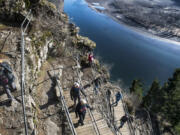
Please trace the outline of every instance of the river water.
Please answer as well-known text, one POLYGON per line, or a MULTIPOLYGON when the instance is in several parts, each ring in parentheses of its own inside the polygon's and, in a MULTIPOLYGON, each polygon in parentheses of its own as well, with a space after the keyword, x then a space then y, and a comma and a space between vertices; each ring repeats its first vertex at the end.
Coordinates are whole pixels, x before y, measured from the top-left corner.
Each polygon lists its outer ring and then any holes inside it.
POLYGON ((138 79, 142 80, 145 85, 148 86, 151 84, 154 79, 158 79, 162 83, 166 81, 172 74, 176 68, 180 67, 180 44, 168 42, 161 39, 151 37, 146 34, 134 31, 128 27, 118 23, 113 20, 109 17, 103 14, 96 12, 87 6, 89 5, 83 0, 65 0, 64 7, 64 12, 67 13, 71 21, 77 25, 80 29, 80 34, 88 37, 92 40, 96 42, 97 46, 95 50, 95 54, 100 57, 103 62, 107 63, 112 66, 111 71, 111 80, 122 80, 124 86, 130 86, 133 79, 138 79))

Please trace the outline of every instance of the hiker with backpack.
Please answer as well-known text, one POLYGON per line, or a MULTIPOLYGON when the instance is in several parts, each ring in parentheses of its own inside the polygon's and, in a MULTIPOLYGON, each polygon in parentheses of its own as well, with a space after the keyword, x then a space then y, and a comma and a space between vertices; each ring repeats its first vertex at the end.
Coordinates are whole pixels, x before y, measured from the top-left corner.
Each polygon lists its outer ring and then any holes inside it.
POLYGON ((11 103, 13 99, 14 101, 14 98, 11 93, 11 91, 12 91, 16 90, 15 81, 14 83, 15 79, 15 78, 12 72, 12 69, 8 63, 9 62, 0 61, 0 85, 3 86, 4 90, 5 90, 10 101, 11 103))
POLYGON ((115 96, 116 97, 116 101, 110 106, 117 106, 119 101, 121 100, 122 96, 120 92, 117 92, 115 96))
POLYGON ((81 92, 84 96, 86 96, 82 90, 81 89, 79 83, 75 82, 73 86, 70 91, 71 100, 75 101, 74 102, 74 108, 76 105, 76 103, 77 99, 79 103, 80 101, 80 90, 81 92))
POLYGON ((81 99, 79 103, 77 105, 75 111, 75 112, 77 118, 79 115, 78 126, 79 124, 84 125, 83 121, 84 121, 86 113, 87 108, 90 108, 91 109, 89 105, 87 105, 87 103, 85 99, 81 99))

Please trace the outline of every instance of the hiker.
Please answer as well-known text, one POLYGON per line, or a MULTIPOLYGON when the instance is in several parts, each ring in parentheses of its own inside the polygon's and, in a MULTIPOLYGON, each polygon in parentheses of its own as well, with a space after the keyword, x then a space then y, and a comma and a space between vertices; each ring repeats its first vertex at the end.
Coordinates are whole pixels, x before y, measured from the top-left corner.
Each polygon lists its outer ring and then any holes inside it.
POLYGON ((81 99, 79 103, 77 105, 75 111, 76 117, 78 117, 79 115, 78 126, 80 122, 82 126, 83 125, 84 125, 83 121, 84 121, 86 113, 86 109, 89 108, 91 109, 89 105, 87 105, 87 103, 85 99, 81 99))
POLYGON ((71 100, 74 100, 74 108, 76 105, 76 101, 78 98, 78 102, 80 102, 80 90, 84 96, 86 96, 82 90, 81 89, 79 83, 75 82, 72 88, 71 87, 70 96, 71 96, 71 100))
POLYGON ((94 91, 97 96, 99 86, 101 85, 100 78, 99 76, 98 78, 97 78, 93 81, 94 85, 94 91))
POLYGON ((117 106, 118 104, 118 103, 122 97, 121 93, 119 92, 117 92, 115 96, 116 97, 116 101, 111 105, 113 106, 117 106))
POLYGON ((120 125, 118 129, 118 130, 123 127, 123 126, 127 121, 129 119, 127 114, 125 114, 125 115, 121 117, 120 121, 120 125))
POLYGON ((7 62, 0 61, 0 85, 3 86, 4 90, 5 90, 10 101, 11 103, 13 99, 14 101, 14 98, 11 93, 11 91, 12 91, 16 90, 15 81, 14 83, 15 78, 12 72, 12 68, 10 66, 7 62))
POLYGON ((90 54, 89 52, 88 58, 89 64, 91 67, 94 60, 94 57, 92 52, 90 54))

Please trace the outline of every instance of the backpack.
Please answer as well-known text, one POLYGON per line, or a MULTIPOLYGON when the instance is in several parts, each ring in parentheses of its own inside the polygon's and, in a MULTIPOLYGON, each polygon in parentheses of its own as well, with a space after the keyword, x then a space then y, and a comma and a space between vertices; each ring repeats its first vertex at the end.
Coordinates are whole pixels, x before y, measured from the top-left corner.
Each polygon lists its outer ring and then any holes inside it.
POLYGON ((13 73, 12 72, 12 69, 10 65, 6 62, 1 62, 3 63, 0 63, 1 68, 2 67, 9 72, 13 73))
MULTIPOLYGON (((8 81, 4 81, 4 82, 8 82, 11 81, 11 82, 15 80, 15 78, 12 72, 12 69, 11 66, 7 62, 2 62, 2 63, 0 63, 0 67, 1 67, 0 74, 1 75, 1 78, 2 78, 2 76, 6 76, 6 80, 8 79, 8 81)), ((2 79, 5 80, 5 79, 2 79)), ((4 78, 4 77, 3 77, 4 78)))
POLYGON ((72 89, 72 93, 74 96, 78 96, 79 94, 79 92, 80 88, 78 87, 74 87, 74 85, 72 89))
POLYGON ((116 100, 119 101, 122 97, 120 93, 117 93, 116 96, 116 100))
POLYGON ((128 118, 127 116, 123 116, 121 119, 121 121, 125 122, 129 119, 128 118))
POLYGON ((83 113, 87 112, 86 111, 86 106, 84 105, 82 105, 81 109, 80 107, 80 112, 83 113))

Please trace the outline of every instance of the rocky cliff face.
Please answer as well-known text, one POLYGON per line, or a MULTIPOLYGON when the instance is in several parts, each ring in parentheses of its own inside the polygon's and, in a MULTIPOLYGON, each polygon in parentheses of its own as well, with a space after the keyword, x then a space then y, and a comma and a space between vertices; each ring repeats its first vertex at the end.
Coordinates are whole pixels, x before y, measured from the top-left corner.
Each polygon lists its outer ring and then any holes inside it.
POLYGON ((68 127, 65 131, 66 120, 63 113, 61 113, 61 105, 57 99, 55 94, 53 81, 50 78, 47 72, 48 70, 52 69, 60 64, 66 64, 70 61, 64 58, 72 55, 72 47, 76 48, 79 53, 83 47, 87 51, 95 48, 95 43, 86 38, 82 37, 78 35, 78 29, 72 24, 68 24, 68 17, 63 13, 58 11, 62 11, 62 6, 57 7, 45 0, 0 0, 0 59, 6 59, 10 64, 16 77, 17 91, 13 92, 12 93, 16 99, 11 105, 7 102, 7 96, 1 86, 0 89, 1 94, 0 97, 0 135, 16 135, 24 134, 24 128, 21 101, 20 90, 21 68, 21 31, 20 26, 30 9, 32 10, 30 15, 32 19, 26 33, 25 38, 26 45, 25 52, 25 97, 29 134, 35 135, 40 134, 54 135, 59 134, 68 133, 68 127))

